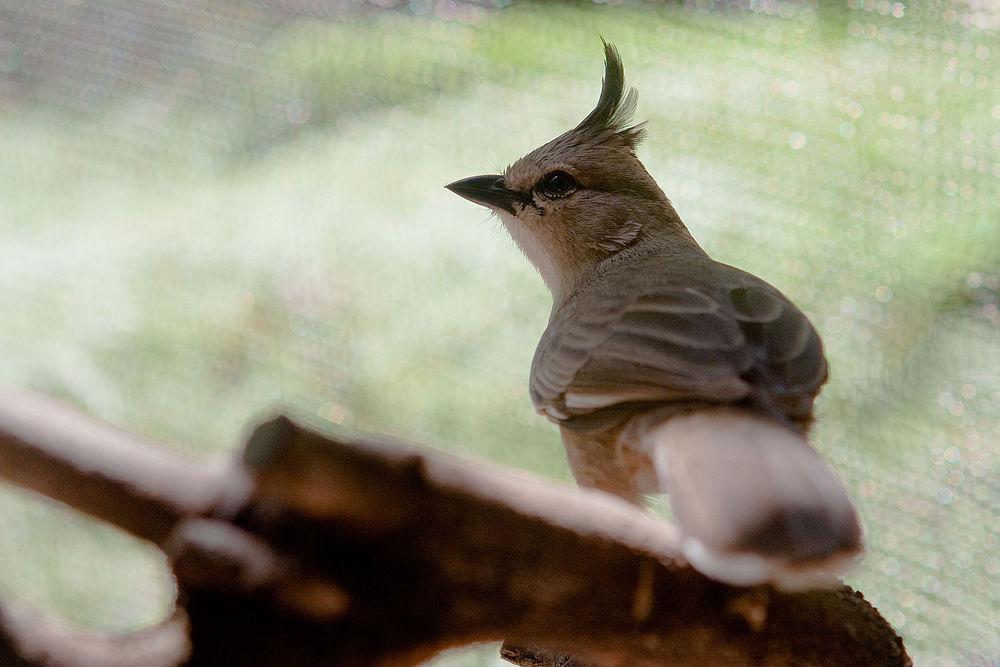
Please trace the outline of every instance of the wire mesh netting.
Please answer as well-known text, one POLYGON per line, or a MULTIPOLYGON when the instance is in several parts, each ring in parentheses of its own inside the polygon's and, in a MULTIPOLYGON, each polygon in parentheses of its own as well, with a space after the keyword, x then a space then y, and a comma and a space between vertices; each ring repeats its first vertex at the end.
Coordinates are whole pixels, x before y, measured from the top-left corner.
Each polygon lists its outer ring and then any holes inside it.
MULTIPOLYGON (((492 220, 440 187, 459 177, 496 170, 580 120, 597 98, 602 70, 599 34, 618 44, 650 130, 640 155, 705 249, 778 285, 811 316, 826 341, 833 375, 820 400, 816 441, 848 482, 866 523, 869 555, 847 582, 862 590, 902 634, 919 665, 1000 663, 1000 160, 1000 4, 994 1, 719 2, 588 4, 430 1, 0 0, 0 379, 66 399, 95 415, 204 457, 235 452, 245 424, 276 401, 358 429, 387 432, 569 479, 556 432, 532 412, 525 385, 528 363, 550 307, 542 284, 492 220)), ((154 551, 58 507, 5 487, 0 495, 0 591, 89 627, 120 631, 162 618, 174 594, 164 565, 154 551)), ((441 664, 492 662, 492 648, 442 657, 441 664)))

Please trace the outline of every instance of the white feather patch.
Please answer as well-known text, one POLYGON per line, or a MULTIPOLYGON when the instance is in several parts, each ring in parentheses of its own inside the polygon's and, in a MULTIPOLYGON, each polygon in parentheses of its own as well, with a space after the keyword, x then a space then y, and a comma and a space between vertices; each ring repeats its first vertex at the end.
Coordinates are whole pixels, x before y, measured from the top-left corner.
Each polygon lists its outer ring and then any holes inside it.
POLYGON ((499 210, 499 216, 517 245, 529 260, 536 267, 547 286, 554 295, 558 295, 562 286, 562 277, 554 260, 534 233, 521 221, 515 215, 499 210))
POLYGON ((638 221, 630 220, 625 223, 611 236, 602 240, 597 246, 608 251, 616 251, 627 246, 635 240, 641 230, 642 226, 638 221))
POLYGON ((591 409, 604 407, 617 404, 625 400, 621 394, 587 394, 568 392, 565 395, 565 404, 567 408, 576 409, 591 409))

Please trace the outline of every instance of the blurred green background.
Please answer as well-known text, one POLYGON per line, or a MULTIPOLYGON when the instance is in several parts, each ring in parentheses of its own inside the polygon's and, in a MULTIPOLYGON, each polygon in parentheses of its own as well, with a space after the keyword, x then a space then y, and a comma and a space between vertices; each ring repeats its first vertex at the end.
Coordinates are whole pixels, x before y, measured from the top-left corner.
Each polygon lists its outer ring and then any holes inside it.
MULTIPOLYGON (((238 448, 246 424, 276 402, 358 429, 399 434, 435 446, 569 479, 555 429, 533 413, 526 391, 527 365, 548 314, 549 295, 494 219, 441 188, 456 178, 497 170, 582 119, 597 98, 602 70, 600 35, 618 44, 650 130, 640 155, 702 244, 719 259, 762 275, 802 305, 826 339, 833 375, 819 403, 817 442, 852 488, 867 527, 870 555, 850 578, 901 632, 919 665, 999 664, 1000 640, 1000 4, 996 0, 799 2, 559 3, 430 1, 0 0, 0 380, 61 397, 102 418, 201 457, 227 456, 238 448)), ((174 590, 155 551, 60 508, 4 486, 0 491, 0 596, 28 601, 87 627, 121 631, 153 623, 166 612, 174 590)), ((439 665, 494 664, 495 646, 442 657, 439 665)))

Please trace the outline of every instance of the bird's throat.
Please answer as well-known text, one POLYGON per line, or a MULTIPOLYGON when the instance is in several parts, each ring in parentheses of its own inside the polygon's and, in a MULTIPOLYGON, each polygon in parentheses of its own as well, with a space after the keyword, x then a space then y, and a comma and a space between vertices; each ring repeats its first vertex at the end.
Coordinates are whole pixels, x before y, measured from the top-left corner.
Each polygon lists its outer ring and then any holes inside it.
POLYGON ((544 244, 532 230, 514 215, 500 211, 499 216, 518 247, 528 259, 536 268, 556 301, 560 299, 566 286, 574 280, 575 276, 570 276, 544 244))

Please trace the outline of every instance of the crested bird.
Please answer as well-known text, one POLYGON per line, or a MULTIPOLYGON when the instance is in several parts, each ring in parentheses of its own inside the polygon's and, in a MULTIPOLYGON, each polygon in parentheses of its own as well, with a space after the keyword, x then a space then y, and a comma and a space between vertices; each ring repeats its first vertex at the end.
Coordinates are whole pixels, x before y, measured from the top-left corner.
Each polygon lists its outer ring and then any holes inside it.
POLYGON ((640 505, 648 494, 667 493, 681 537, 680 550, 687 561, 706 576, 735 585, 771 584, 786 590, 831 586, 863 553, 861 525, 842 482, 808 440, 817 395, 829 374, 820 337, 805 315, 776 288, 756 276, 713 260, 697 243, 660 187, 637 158, 636 149, 646 133, 645 123, 634 123, 637 90, 625 87, 623 64, 616 48, 605 41, 605 72, 598 104, 577 126, 526 154, 500 174, 466 178, 447 185, 449 191, 496 212, 516 244, 536 268, 553 296, 553 308, 530 365, 530 396, 538 412, 559 426, 572 473, 580 486, 599 489, 640 505))

